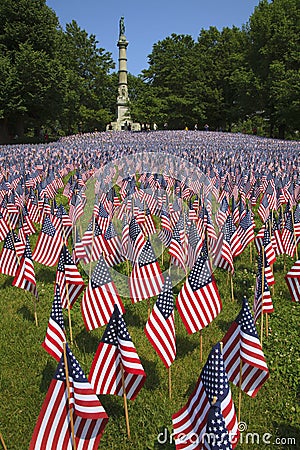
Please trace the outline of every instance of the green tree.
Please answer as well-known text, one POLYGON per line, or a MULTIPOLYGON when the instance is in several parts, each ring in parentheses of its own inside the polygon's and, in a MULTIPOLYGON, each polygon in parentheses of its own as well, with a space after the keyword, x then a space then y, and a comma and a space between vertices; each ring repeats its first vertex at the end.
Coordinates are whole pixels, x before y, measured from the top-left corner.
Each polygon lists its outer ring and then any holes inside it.
POLYGON ((59 50, 60 60, 66 72, 67 77, 64 93, 64 111, 62 117, 62 127, 66 129, 70 132, 77 132, 79 128, 83 131, 90 131, 95 128, 100 129, 104 129, 105 125, 112 119, 112 113, 108 108, 112 101, 111 97, 112 93, 109 71, 115 67, 110 52, 105 52, 103 48, 99 48, 95 35, 90 35, 79 27, 75 20, 66 25, 66 31, 60 33, 59 46, 59 50))
POLYGON ((3 0, 0 4, 0 77, 1 81, 0 104, 0 140, 6 140, 10 134, 18 133, 21 137, 25 127, 29 125, 32 120, 38 117, 41 124, 53 117, 53 110, 57 109, 56 101, 60 101, 57 93, 61 72, 55 63, 54 50, 58 20, 54 12, 46 6, 45 0, 21 0, 17 2, 10 0, 3 0), (50 97, 52 101, 51 107, 45 107, 45 103, 50 97))
POLYGON ((256 8, 249 21, 249 33, 251 44, 249 55, 249 63, 260 84, 260 103, 270 121, 272 134, 275 126, 279 131, 279 136, 284 138, 285 130, 299 129, 300 125, 299 91, 300 77, 300 56, 299 52, 300 34, 300 15, 299 0, 274 0, 270 3, 266 0, 262 0, 256 8))

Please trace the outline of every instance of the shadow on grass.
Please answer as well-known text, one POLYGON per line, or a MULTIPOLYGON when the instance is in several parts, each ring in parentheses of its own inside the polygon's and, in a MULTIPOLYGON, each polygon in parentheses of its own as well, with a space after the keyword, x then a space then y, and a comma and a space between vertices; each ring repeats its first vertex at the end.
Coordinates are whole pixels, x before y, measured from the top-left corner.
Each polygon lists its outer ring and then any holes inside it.
POLYGON ((35 322, 34 314, 33 313, 27 306, 24 306, 19 309, 18 309, 17 313, 23 317, 26 320, 31 322, 35 322))
POLYGON ((8 276, 4 281, 1 286, 2 288, 11 287, 12 285, 12 284, 14 277, 8 276))
POLYGON ((157 364, 142 357, 140 357, 141 362, 145 372, 146 372, 146 380, 144 386, 144 388, 148 390, 149 391, 155 391, 160 384, 160 380, 161 381, 157 371, 157 364))
POLYGON ((226 333, 232 324, 233 322, 232 320, 228 321, 223 320, 219 320, 218 323, 218 328, 225 333, 226 333))
MULTIPOLYGON (((118 419, 123 420, 124 417, 124 427, 125 425, 125 417, 124 408, 123 397, 119 396, 109 395, 98 395, 99 399, 106 412, 111 419, 118 419)), ((128 405, 130 405, 130 401, 128 399, 128 405)))
POLYGON ((85 329, 83 329, 80 333, 76 335, 75 340, 76 343, 79 349, 84 353, 95 353, 98 347, 100 340, 98 337, 92 335, 85 329))
POLYGON ((53 284, 53 283, 55 279, 55 272, 49 268, 41 268, 36 274, 36 278, 39 282, 43 282, 49 284, 53 284))
POLYGON ((154 442, 154 444, 153 448, 156 450, 174 450, 175 448, 174 436, 171 436, 169 430, 165 427, 161 427, 157 436, 157 438, 154 442))
POLYGON ((177 336, 176 339, 176 358, 180 358, 185 357, 190 353, 194 351, 195 348, 199 345, 194 339, 193 343, 188 337, 177 336))
MULTIPOLYGON (((130 309, 126 309, 126 311, 124 315, 124 319, 126 323, 127 326, 132 326, 140 328, 143 328, 145 324, 144 322, 139 315, 135 313, 131 310, 130 309)), ((147 320, 146 317, 145 320, 147 320)))
POLYGON ((50 383, 54 375, 56 368, 56 366, 54 362, 50 361, 48 361, 42 373, 42 379, 40 385, 40 391, 43 392, 47 392, 49 388, 50 383))

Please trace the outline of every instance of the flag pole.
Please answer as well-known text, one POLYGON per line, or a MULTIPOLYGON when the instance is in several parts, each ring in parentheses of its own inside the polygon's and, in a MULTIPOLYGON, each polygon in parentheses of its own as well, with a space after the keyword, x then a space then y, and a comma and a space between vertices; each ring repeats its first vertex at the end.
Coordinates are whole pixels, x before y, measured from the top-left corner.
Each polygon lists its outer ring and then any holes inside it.
POLYGON ((250 262, 252 265, 252 240, 249 244, 250 256, 250 262))
POLYGON ((231 297, 233 303, 234 301, 234 291, 233 280, 233 276, 232 272, 230 272, 230 276, 231 292, 231 297))
POLYGON ((262 294, 261 319, 261 344, 262 346, 263 338, 263 312, 264 294, 264 281, 265 275, 264 277, 265 272, 264 263, 265 265, 264 256, 264 247, 263 245, 261 249, 262 255, 262 294))
POLYGON ((66 281, 66 293, 67 299, 68 317, 69 324, 70 336, 70 341, 73 346, 73 337, 72 330, 71 315, 71 311, 69 295, 68 283, 66 281))
POLYGON ((120 361, 121 370, 122 382, 123 397, 124 403, 125 416, 127 432, 128 437, 130 440, 130 428, 128 411, 127 400, 126 390, 125 383, 124 374, 124 370, 122 362, 120 361))
POLYGON ((202 328, 200 331, 200 362, 202 362, 203 358, 203 341, 202 328))
POLYGON ((240 423, 241 417, 241 411, 242 393, 242 373, 243 363, 241 357, 240 358, 240 362, 239 379, 239 392, 238 409, 238 423, 240 423))
MULTIPOLYGON (((70 335, 70 340, 72 346, 73 344, 73 336, 72 332, 71 313, 70 302, 69 295, 69 291, 68 284, 66 281, 66 290, 67 302, 68 316, 70 335)), ((67 247, 67 240, 65 232, 65 229, 63 228, 63 233, 65 244, 66 249, 67 247)), ((63 226, 63 224, 62 223, 62 228, 63 226)))
POLYGON ((169 393, 169 397, 171 400, 172 396, 172 388, 171 373, 171 364, 168 368, 168 379, 169 393))
POLYGON ((298 254, 297 243, 295 230, 294 223, 294 212, 292 207, 291 209, 291 215, 293 228, 293 232, 294 242, 296 254, 296 260, 298 260, 298 254))
POLYGON ((72 438, 72 446, 73 450, 76 450, 75 434, 74 430, 73 411, 71 408, 71 395, 69 379, 68 366, 67 356, 66 351, 66 342, 64 342, 63 345, 63 352, 65 369, 66 381, 68 396, 68 404, 69 408, 70 422, 72 438))
POLYGON ((5 443, 1 432, 0 433, 0 440, 2 445, 4 449, 5 450, 7 450, 7 448, 5 443))

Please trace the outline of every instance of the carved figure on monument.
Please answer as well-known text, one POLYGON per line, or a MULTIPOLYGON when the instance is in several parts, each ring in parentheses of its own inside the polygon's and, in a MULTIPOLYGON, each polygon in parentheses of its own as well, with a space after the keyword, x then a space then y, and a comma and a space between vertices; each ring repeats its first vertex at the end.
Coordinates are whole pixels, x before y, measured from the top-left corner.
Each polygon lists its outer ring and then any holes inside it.
POLYGON ((124 17, 122 16, 119 23, 119 36, 124 35, 125 35, 125 30, 124 17))

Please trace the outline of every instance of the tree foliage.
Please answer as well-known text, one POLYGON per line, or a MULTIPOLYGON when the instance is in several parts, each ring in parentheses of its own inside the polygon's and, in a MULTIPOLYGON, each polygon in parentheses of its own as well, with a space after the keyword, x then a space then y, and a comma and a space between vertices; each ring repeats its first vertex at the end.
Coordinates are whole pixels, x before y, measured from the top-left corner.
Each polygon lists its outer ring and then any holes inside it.
MULTIPOLYGON (((131 115, 133 120, 143 123, 156 123, 161 127, 167 122, 169 128, 202 127, 208 122, 210 129, 237 130, 243 124, 259 123, 262 132, 281 137, 287 134, 292 137, 300 127, 300 56, 299 52, 300 20, 299 0, 261 0, 246 24, 241 28, 233 27, 201 29, 196 41, 189 35, 172 34, 154 44, 148 59, 148 66, 138 77, 128 74, 128 83, 131 115)), ((46 0, 1 0, 0 5, 0 140, 6 142, 14 135, 22 136, 23 131, 38 134, 43 130, 62 134, 105 129, 106 124, 115 119, 118 77, 111 54, 99 46, 94 34, 90 35, 74 21, 62 28, 54 11, 46 5, 46 0)))

